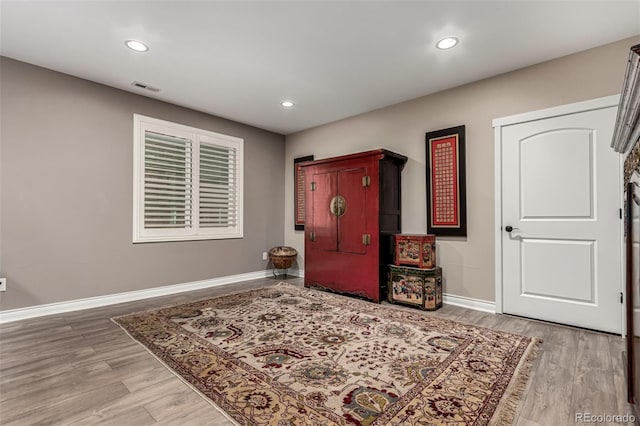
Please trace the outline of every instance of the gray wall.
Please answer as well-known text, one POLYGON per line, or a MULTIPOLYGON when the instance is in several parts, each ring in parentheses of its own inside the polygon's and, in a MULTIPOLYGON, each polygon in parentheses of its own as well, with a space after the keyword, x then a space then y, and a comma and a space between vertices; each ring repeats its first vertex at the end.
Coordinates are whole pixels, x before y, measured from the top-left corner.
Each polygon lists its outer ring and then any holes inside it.
POLYGON ((316 159, 379 148, 384 148, 406 155, 409 159, 402 176, 402 221, 404 233, 426 233, 425 146, 425 132, 466 124, 466 160, 468 235, 467 239, 442 237, 437 240, 437 263, 443 267, 445 293, 490 301, 495 300, 494 265, 494 138, 492 120, 500 117, 620 93, 630 46, 640 42, 639 36, 611 44, 399 104, 287 136, 286 141, 286 170, 285 243, 298 249, 300 255, 298 261, 303 264, 304 247, 303 232, 293 230, 293 158, 314 153, 316 159))
POLYGON ((284 191, 284 136, 108 87, 6 58, 0 58, 0 198, 0 274, 8 278, 8 290, 0 295, 0 311, 54 302, 150 288, 266 269, 261 253, 283 242, 284 191), (132 244, 133 112, 243 138, 245 153, 244 239, 229 240, 132 244))

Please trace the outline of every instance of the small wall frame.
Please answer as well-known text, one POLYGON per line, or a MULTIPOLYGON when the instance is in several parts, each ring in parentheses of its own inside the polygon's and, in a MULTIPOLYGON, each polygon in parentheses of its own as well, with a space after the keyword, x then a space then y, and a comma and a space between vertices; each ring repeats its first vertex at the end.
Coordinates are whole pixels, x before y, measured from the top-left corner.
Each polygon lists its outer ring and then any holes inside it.
POLYGON ((312 161, 315 157, 312 155, 294 158, 294 230, 304 230, 305 216, 305 180, 304 173, 299 164, 306 161, 312 161))

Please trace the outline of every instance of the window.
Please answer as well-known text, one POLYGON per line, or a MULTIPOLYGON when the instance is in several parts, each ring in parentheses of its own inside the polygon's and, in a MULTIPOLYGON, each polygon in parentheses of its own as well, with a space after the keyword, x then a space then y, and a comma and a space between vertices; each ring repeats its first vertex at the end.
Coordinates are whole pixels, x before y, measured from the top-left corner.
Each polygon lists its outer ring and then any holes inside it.
POLYGON ((187 240, 243 238, 243 213, 242 209, 243 191, 243 139, 211 132, 140 115, 134 113, 134 205, 133 242, 149 242, 187 240))

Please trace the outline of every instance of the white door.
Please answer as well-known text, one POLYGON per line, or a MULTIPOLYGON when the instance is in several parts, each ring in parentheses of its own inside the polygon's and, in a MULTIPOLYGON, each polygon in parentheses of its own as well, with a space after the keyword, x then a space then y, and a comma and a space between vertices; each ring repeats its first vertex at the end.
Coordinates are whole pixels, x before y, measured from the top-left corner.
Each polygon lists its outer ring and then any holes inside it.
POLYGON ((503 126, 502 131, 502 304, 502 312, 620 334, 622 321, 621 286, 621 185, 620 156, 611 149, 610 145, 617 108, 613 106, 503 126))

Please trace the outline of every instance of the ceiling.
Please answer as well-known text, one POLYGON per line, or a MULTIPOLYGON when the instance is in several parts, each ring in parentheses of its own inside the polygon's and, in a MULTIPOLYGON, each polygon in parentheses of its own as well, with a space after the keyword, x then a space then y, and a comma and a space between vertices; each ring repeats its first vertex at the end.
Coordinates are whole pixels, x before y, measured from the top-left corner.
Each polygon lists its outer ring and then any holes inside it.
POLYGON ((9 57, 125 90, 284 134, 291 133, 618 40, 640 33, 640 1, 410 1, 209 1, 4 1, 0 2, 0 54, 9 57), (445 52, 435 48, 436 41, 451 34, 462 40, 458 46, 445 52), (140 54, 124 47, 125 39, 143 40, 151 49, 140 54), (130 85, 136 80, 161 89, 156 94, 130 85), (295 108, 285 109, 279 104, 287 98, 295 102, 295 108))

